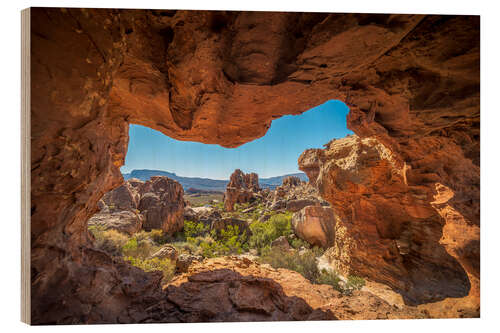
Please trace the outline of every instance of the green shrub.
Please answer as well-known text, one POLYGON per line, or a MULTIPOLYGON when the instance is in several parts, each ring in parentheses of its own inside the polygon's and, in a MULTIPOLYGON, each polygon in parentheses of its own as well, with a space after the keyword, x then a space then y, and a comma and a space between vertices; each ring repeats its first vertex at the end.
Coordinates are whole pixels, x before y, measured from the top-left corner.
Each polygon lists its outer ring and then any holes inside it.
POLYGON ((297 237, 294 237, 290 242, 291 247, 295 249, 299 249, 302 247, 309 249, 310 248, 310 244, 303 240, 297 237))
POLYGON ((131 264, 147 272, 154 271, 160 271, 163 273, 163 277, 162 282, 165 283, 169 282, 173 277, 175 273, 175 265, 172 261, 167 258, 163 259, 158 258, 146 259, 135 258, 130 256, 124 258, 131 264))
POLYGON ((150 239, 157 244, 162 245, 168 242, 169 241, 169 237, 167 233, 160 229, 154 229, 150 231, 150 239))
POLYGON ((261 262, 269 264, 274 268, 283 268, 295 271, 299 273, 307 279, 315 284, 320 275, 316 262, 316 258, 314 254, 311 250, 307 250, 300 254, 296 252, 291 252, 278 249, 273 249, 271 250, 263 251, 263 254, 260 259, 261 262))
POLYGON ((151 244, 151 241, 147 240, 141 240, 139 241, 134 237, 124 244, 122 248, 122 252, 125 257, 132 257, 136 258, 145 259, 160 248, 151 244))
POLYGON ((331 285, 334 289, 338 291, 343 292, 342 287, 341 289, 340 282, 341 280, 339 276, 334 272, 328 271, 324 269, 320 272, 320 273, 316 282, 316 284, 324 284, 331 285))
POLYGON ((366 283, 364 279, 361 277, 353 275, 349 275, 347 279, 347 286, 352 288, 353 289, 357 290, 361 290, 366 283))
POLYGON ((210 226, 206 225, 201 222, 197 223, 192 221, 185 220, 187 221, 184 221, 184 236, 187 238, 192 238, 204 235, 208 233, 210 226))
POLYGON ((269 247, 262 248, 262 255, 259 259, 261 263, 265 263, 269 264, 274 268, 283 268, 295 271, 299 273, 314 284, 326 284, 331 286, 336 290, 345 294, 350 293, 353 289, 360 290, 365 283, 365 282, 362 278, 355 276, 350 276, 345 289, 341 285, 341 280, 336 272, 324 270, 320 271, 317 266, 316 259, 317 255, 315 254, 314 249, 308 249, 299 254, 297 251, 286 251, 279 249, 272 249, 269 247))
POLYGON ((247 236, 246 232, 240 233, 238 226, 229 225, 225 229, 221 229, 218 233, 214 230, 208 235, 193 237, 187 237, 187 243, 199 249, 194 253, 199 254, 205 257, 210 258, 223 255, 236 254, 240 254, 248 250, 247 236))
POLYGON ((285 214, 281 214, 273 215, 268 221, 262 222, 255 222, 250 225, 250 229, 252 233, 252 235, 249 240, 249 246, 258 250, 259 254, 261 254, 261 250, 267 246, 270 246, 271 242, 281 236, 287 236, 292 233, 291 226, 291 216, 290 212, 285 214))

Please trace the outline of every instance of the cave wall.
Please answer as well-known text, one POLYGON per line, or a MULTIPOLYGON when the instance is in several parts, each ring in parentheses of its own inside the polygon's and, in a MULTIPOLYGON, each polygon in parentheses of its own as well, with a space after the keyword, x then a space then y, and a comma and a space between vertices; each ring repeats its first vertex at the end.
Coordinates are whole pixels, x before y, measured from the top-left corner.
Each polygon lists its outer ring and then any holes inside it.
POLYGON ((96 212, 98 200, 107 192, 123 182, 119 169, 127 151, 129 123, 142 124, 174 138, 234 147, 265 135, 273 119, 288 114, 298 114, 331 99, 343 100, 349 107, 348 127, 361 137, 375 137, 409 166, 408 181, 430 188, 438 183, 454 191, 453 199, 441 201, 435 208, 442 216, 443 238, 449 254, 457 258, 470 275, 479 278, 478 235, 468 248, 456 245, 464 235, 458 231, 466 227, 479 228, 479 16, 389 15, 195 11, 32 8, 31 13, 31 148, 31 177, 32 323, 133 322, 138 320, 175 321, 175 307, 162 299, 166 296, 158 288, 158 277, 112 261, 109 257, 92 249, 86 226, 87 219, 96 212), (151 303, 163 304, 155 309, 155 319, 143 317, 151 303))

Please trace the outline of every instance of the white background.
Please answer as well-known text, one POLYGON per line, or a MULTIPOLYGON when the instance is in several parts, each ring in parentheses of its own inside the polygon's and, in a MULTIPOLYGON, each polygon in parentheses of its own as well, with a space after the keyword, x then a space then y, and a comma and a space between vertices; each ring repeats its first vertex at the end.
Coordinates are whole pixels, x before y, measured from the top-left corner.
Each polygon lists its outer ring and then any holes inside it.
POLYGON ((500 99, 499 83, 500 76, 498 63, 500 59, 499 48, 500 38, 498 1, 440 1, 436 0, 392 1, 357 1, 309 0, 300 2, 255 0, 242 2, 212 0, 208 1, 173 1, 125 0, 115 1, 101 0, 97 1, 30 1, 2 2, 0 25, 1 65, 0 142, 0 192, 1 198, 0 223, 0 327, 3 332, 19 331, 60 332, 68 330, 102 332, 133 332, 137 330, 160 332, 259 332, 264 331, 311 332, 315 331, 384 332, 398 331, 403 332, 461 332, 498 331, 500 313, 497 309, 498 289, 500 285, 498 263, 500 237, 499 226, 500 202, 498 174, 499 165, 498 142, 499 123, 498 106, 500 99), (391 13, 468 14, 481 15, 481 214, 481 288, 481 319, 453 320, 340 321, 336 322, 240 323, 208 324, 151 324, 146 326, 128 325, 60 326, 30 327, 20 322, 20 10, 31 6, 191 9, 211 9, 301 11, 391 13))

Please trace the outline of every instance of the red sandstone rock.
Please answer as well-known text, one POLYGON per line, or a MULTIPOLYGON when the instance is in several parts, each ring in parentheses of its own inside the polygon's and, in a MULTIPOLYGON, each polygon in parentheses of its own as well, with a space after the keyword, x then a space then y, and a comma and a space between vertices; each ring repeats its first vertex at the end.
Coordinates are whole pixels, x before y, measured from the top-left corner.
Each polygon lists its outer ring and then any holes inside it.
MULTIPOLYGON (((418 304, 441 300, 449 297, 458 298, 476 294, 474 283, 476 272, 474 265, 468 265, 470 258, 478 256, 479 233, 472 221, 464 222, 465 216, 456 211, 445 213, 437 207, 449 209, 449 200, 455 195, 452 190, 438 185, 439 194, 435 195, 436 183, 423 159, 409 167, 399 154, 373 137, 365 138, 352 136, 330 142, 324 151, 306 150, 299 160, 312 160, 307 154, 322 155, 317 170, 311 170, 309 163, 303 171, 317 173, 316 184, 322 196, 330 202, 339 218, 335 232, 335 240, 332 248, 326 252, 336 269, 346 275, 354 273, 391 286, 400 293, 408 303, 418 304), (448 234, 456 234, 460 229, 465 237, 456 237, 454 242, 444 242, 448 234), (425 174, 426 179, 415 176, 425 174), (465 245, 469 250, 463 251, 465 245)), ((461 170, 463 177, 473 177, 474 165, 469 164, 470 171, 457 164, 463 157, 450 145, 428 154, 438 154, 441 158, 432 162, 436 165, 442 164, 443 170, 461 170)), ((468 311, 477 312, 478 308, 470 307, 470 302, 463 302, 468 311)), ((423 144, 420 149, 427 150, 427 146, 423 144)))
POLYGON ((226 211, 233 211, 235 203, 246 203, 250 202, 255 199, 255 195, 260 189, 258 182, 258 176, 256 173, 244 174, 240 169, 236 169, 231 176, 224 195, 224 206, 226 211))
POLYGON ((143 225, 144 230, 161 229, 167 233, 172 234, 182 229, 184 224, 184 201, 183 196, 184 194, 182 186, 177 182, 164 176, 154 176, 144 184, 144 188, 147 188, 153 192, 148 192, 142 195, 140 201, 138 208, 145 218, 143 225))
MULTIPOLYGON (((166 300, 157 287, 162 276, 146 273, 123 263, 117 264, 109 256, 91 249, 85 223, 96 211, 98 202, 104 194, 124 183, 118 168, 123 165, 127 147, 129 122, 151 127, 173 138, 234 147, 265 135, 273 119, 286 114, 298 114, 333 98, 342 100, 349 106, 348 127, 361 137, 374 136, 407 166, 406 179, 412 191, 406 196, 397 196, 385 206, 376 208, 389 213, 392 208, 411 207, 405 214, 419 216, 423 222, 412 235, 419 243, 404 241, 411 236, 398 237, 402 250, 409 244, 418 245, 408 267, 398 262, 401 252, 394 238, 379 240, 374 222, 358 226, 345 225, 345 231, 359 229, 377 237, 370 241, 375 253, 382 252, 388 262, 395 260, 382 275, 384 281, 403 290, 409 287, 414 299, 429 299, 429 291, 444 291, 442 297, 463 295, 469 289, 453 260, 464 267, 471 285, 469 307, 479 312, 479 16, 333 14, 319 13, 286 13, 32 8, 31 37, 31 235, 32 323, 60 323, 175 322, 191 318, 166 300), (448 287, 442 288, 441 283, 427 285, 429 268, 436 263, 440 269, 445 262, 448 287), (401 203, 406 200, 422 200, 418 207, 401 203), (425 220, 429 206, 439 215, 425 220)), ((368 260, 347 255, 350 264, 362 273, 374 275, 381 267, 367 265, 368 260)), ((354 211, 375 211, 371 199, 361 197, 353 207, 354 211)), ((380 177, 380 183, 367 183, 367 194, 376 193, 390 177, 380 177)), ((363 235, 349 232, 343 248, 363 235)), ((453 305, 442 310, 454 317, 457 307, 453 305)), ((360 254, 368 252, 363 243, 358 242, 360 254)), ((381 223, 381 233, 392 233, 381 223)), ((389 216, 389 221, 398 221, 398 216, 389 216)), ((322 192, 329 192, 326 182, 322 192)))
POLYGON ((194 263, 189 266, 188 272, 177 277, 164 287, 168 294, 168 300, 174 303, 183 310, 185 318, 200 318, 204 321, 255 320, 310 320, 353 319, 382 319, 427 318, 426 312, 408 306, 394 307, 375 295, 364 291, 356 291, 350 296, 342 295, 328 285, 314 285, 298 273, 284 269, 273 269, 244 258, 226 257, 205 260, 201 263, 194 263))
POLYGON ((109 229, 113 229, 131 235, 141 230, 143 222, 143 218, 142 215, 132 211, 128 211, 124 211, 106 212, 100 212, 91 217, 88 222, 88 226, 96 226, 104 228, 105 230, 109 229))
POLYGON ((102 199, 109 209, 113 211, 128 210, 133 210, 137 209, 140 197, 135 188, 131 186, 127 181, 124 184, 109 192, 104 195, 102 199))
POLYGON ((312 245, 325 248, 332 246, 335 240, 335 228, 336 220, 332 209, 328 207, 312 206, 308 206, 303 208, 292 216, 292 228, 295 234, 298 237, 312 245))

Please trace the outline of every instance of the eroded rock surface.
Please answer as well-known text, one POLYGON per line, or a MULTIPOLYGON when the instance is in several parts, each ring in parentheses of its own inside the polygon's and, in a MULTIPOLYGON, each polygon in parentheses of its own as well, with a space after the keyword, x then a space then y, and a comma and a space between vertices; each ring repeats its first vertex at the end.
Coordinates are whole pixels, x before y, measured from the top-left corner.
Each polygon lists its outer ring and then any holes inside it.
POLYGON ((258 179, 258 175, 255 173, 244 174, 240 169, 236 169, 231 176, 224 195, 224 206, 226 211, 234 211, 234 205, 238 203, 249 203, 255 200, 256 193, 261 190, 259 186, 258 179))
POLYGON ((100 211, 89 219, 88 224, 102 227, 105 229, 114 229, 131 234, 137 232, 142 229, 149 231, 153 229, 159 229, 171 234, 182 229, 185 215, 184 209, 183 188, 178 182, 167 177, 157 176, 145 182, 135 179, 130 179, 117 188, 105 194, 99 205, 100 211))
POLYGON ((112 229, 131 235, 138 232, 142 229, 143 220, 143 216, 137 212, 124 210, 125 211, 104 212, 100 212, 92 216, 88 221, 88 226, 94 226, 105 229, 105 230, 112 229))
POLYGON ((178 182, 163 176, 155 176, 143 184, 140 191, 145 192, 141 197, 138 208, 145 218, 143 229, 149 231, 153 229, 161 229, 167 233, 172 234, 182 229, 184 224, 184 209, 185 205, 183 196, 184 192, 182 187, 178 182))
MULTIPOLYGON (((173 138, 235 147, 264 135, 274 119, 286 114, 298 114, 333 98, 342 100, 349 106, 348 127, 361 137, 374 136, 408 167, 407 182, 415 187, 414 195, 428 198, 439 217, 421 218, 429 228, 417 228, 416 238, 424 242, 420 246, 435 250, 441 242, 443 259, 447 254, 464 268, 476 297, 470 301, 479 308, 479 16, 337 14, 315 13, 289 13, 32 8, 31 37, 31 237, 32 323, 70 323, 179 321, 188 318, 169 303, 161 301, 163 293, 158 292, 160 277, 123 264, 115 264, 108 255, 91 250, 86 221, 97 212, 97 204, 104 194, 124 183, 118 168, 124 163, 128 140, 128 123, 151 127, 173 138)), ((409 281, 423 281, 411 290, 413 300, 429 299, 428 276, 418 273, 417 266, 425 272, 437 262, 436 271, 441 267, 442 260, 410 246, 410 254, 423 254, 410 260, 414 277, 408 280, 408 271, 384 270, 384 280, 404 291, 409 281)), ((450 259, 445 266, 452 279, 442 296, 461 295, 467 291, 464 276, 450 259)), ((353 257, 351 263, 357 270, 371 274, 367 261, 353 257)), ((397 270, 403 266, 397 262, 401 252, 396 246, 393 250, 397 270)), ((388 245, 370 241, 378 251, 384 251, 388 245)), ((360 253, 367 251, 358 243, 360 253)))
MULTIPOLYGON (((346 275, 354 273, 391 286, 405 297, 405 301, 414 304, 433 302, 449 298, 476 297, 474 281, 478 273, 474 266, 468 264, 472 257, 474 262, 479 263, 479 228, 473 226, 478 221, 468 220, 454 209, 451 217, 435 207, 447 207, 453 196, 452 191, 435 182, 438 173, 453 169, 466 171, 465 177, 473 177, 474 166, 470 163, 467 171, 457 164, 460 155, 454 157, 445 150, 455 147, 442 148, 441 154, 447 154, 450 158, 432 162, 441 164, 441 171, 425 166, 423 171, 419 167, 423 161, 419 160, 413 167, 403 160, 400 155, 373 137, 361 138, 356 135, 330 142, 324 150, 306 150, 298 161, 308 161, 304 170, 310 172, 311 161, 315 158, 318 169, 312 172, 317 175, 315 182, 322 196, 330 202, 339 218, 335 227, 335 241, 328 254, 335 268, 346 275), (445 242, 448 233, 457 233, 456 227, 466 232, 465 237, 453 237, 454 242, 445 242), (425 172, 427 181, 420 177, 425 172)), ((465 195, 468 191, 462 191, 460 195, 465 195)), ((466 308, 471 305, 464 301, 466 308)))
POLYGON ((177 305, 190 316, 193 312, 207 315, 205 321, 258 320, 321 320, 344 319, 382 319, 429 318, 427 313, 414 307, 405 306, 395 307, 373 294, 363 291, 355 291, 349 296, 343 295, 328 285, 313 285, 299 273, 284 269, 275 269, 261 265, 246 258, 226 257, 205 260, 201 263, 195 263, 190 266, 187 273, 180 275, 163 288, 168 292, 168 300, 177 305))
POLYGON ((303 208, 292 216, 292 229, 296 236, 314 246, 325 248, 331 247, 334 243, 335 239, 335 234, 336 218, 334 212, 330 207, 312 206, 308 206, 303 208))

